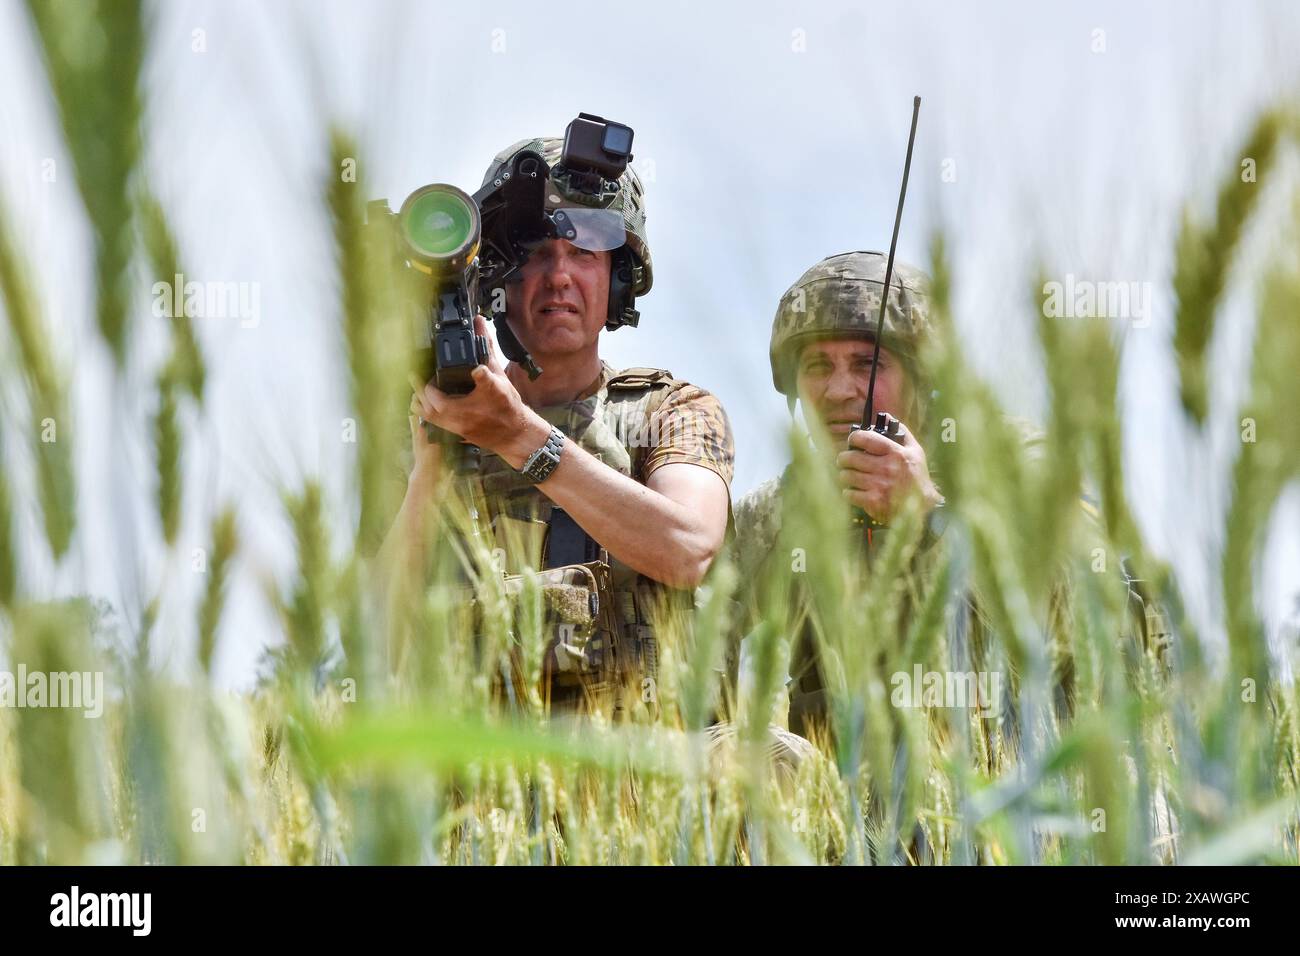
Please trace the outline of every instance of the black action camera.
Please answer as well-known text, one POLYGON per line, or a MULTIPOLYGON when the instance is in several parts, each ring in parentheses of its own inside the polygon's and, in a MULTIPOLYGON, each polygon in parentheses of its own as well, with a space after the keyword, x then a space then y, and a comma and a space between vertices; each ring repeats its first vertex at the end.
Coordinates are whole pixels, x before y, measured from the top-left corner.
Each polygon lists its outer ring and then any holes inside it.
POLYGON ((600 194, 605 183, 616 182, 626 169, 632 158, 633 129, 625 125, 611 122, 593 114, 581 113, 567 126, 561 160, 561 169, 574 177, 573 187, 589 194, 600 194))

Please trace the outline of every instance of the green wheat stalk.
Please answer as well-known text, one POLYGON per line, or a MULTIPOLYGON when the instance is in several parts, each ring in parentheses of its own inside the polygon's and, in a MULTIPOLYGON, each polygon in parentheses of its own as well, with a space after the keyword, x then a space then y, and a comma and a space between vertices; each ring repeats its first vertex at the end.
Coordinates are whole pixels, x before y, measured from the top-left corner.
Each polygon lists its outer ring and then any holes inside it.
MULTIPOLYGON (((1236 164, 1221 183, 1213 221, 1201 225, 1185 214, 1177 240, 1173 285, 1176 301, 1174 348, 1178 363, 1183 406, 1198 424, 1204 421, 1208 402, 1208 384, 1206 374, 1206 350, 1213 334, 1217 311, 1243 231, 1257 203, 1263 183, 1247 179, 1244 169, 1236 164)), ((1287 125, 1287 114, 1275 109, 1261 116, 1240 150, 1241 162, 1254 161, 1257 177, 1269 172, 1279 140, 1287 125)))
POLYGON ((98 326, 118 365, 125 366, 129 329, 129 271, 133 247, 131 184, 141 153, 141 113, 140 77, 145 51, 145 25, 139 0, 99 0, 89 9, 82 3, 28 1, 28 10, 34 22, 65 137, 74 165, 77 181, 95 239, 98 326))
MULTIPOLYGON (((153 273, 159 281, 175 283, 175 277, 183 273, 178 246, 163 208, 154 195, 142 189, 137 204, 143 246, 153 273)), ((202 402, 206 373, 205 364, 190 319, 183 310, 172 310, 181 314, 171 315, 172 350, 168 363, 171 373, 178 382, 182 383, 197 404, 202 402)), ((176 301, 180 301, 182 289, 175 289, 176 301)))
POLYGON ((180 526, 183 488, 181 470, 182 437, 178 420, 177 395, 177 382, 170 370, 165 370, 158 376, 156 389, 158 404, 153 420, 153 436, 156 455, 158 483, 156 501, 164 539, 169 546, 175 543, 180 526))
POLYGON ((0 289, 10 330, 17 343, 27 390, 30 419, 29 432, 37 468, 37 484, 43 513, 45 533, 55 558, 61 558, 69 547, 76 522, 75 483, 65 385, 48 347, 50 337, 43 321, 28 269, 14 240, 7 209, 0 202, 0 289))
POLYGON ((198 617, 199 638, 198 647, 199 662, 205 674, 211 675, 218 627, 224 606, 230 563, 239 546, 237 519, 234 507, 227 507, 214 517, 210 530, 211 555, 208 565, 208 578, 198 617))

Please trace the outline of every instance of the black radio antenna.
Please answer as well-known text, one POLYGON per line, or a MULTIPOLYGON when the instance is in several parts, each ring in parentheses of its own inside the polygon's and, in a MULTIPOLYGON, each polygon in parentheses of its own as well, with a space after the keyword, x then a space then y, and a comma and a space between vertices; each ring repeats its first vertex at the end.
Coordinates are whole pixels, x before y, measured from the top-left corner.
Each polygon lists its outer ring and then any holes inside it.
POLYGON ((921 98, 914 96, 912 117, 901 187, 887 262, 881 305, 876 328, 868 392, 861 428, 866 429, 872 426, 874 415, 874 393, 883 327, 892 278, 896 247, 907 188, 921 98))

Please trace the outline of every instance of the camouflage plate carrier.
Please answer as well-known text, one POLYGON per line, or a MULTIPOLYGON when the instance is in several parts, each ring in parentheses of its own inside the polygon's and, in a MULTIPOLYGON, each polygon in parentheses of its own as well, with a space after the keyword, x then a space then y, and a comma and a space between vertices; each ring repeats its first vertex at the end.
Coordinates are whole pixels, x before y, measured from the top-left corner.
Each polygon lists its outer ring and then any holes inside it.
MULTIPOLYGON (((526 568, 538 568, 548 640, 544 661, 544 697, 553 709, 591 709, 611 705, 616 715, 638 700, 655 713, 660 628, 687 623, 693 594, 652 580, 612 557, 530 481, 497 456, 484 451, 480 474, 481 487, 487 506, 486 518, 503 559, 507 593, 523 592, 526 568)), ((616 372, 604 365, 601 385, 592 396, 536 411, 586 451, 623 475, 637 478, 652 446, 653 415, 672 394, 688 385, 662 369, 635 367, 616 372)), ((524 676, 516 666, 513 678, 519 691, 524 676)))

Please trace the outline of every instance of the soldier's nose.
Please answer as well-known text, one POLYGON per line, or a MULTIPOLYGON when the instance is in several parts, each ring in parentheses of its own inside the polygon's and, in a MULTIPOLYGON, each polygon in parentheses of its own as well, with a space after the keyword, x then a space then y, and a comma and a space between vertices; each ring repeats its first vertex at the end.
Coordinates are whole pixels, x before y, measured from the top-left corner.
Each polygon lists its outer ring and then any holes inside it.
POLYGON ((561 260, 556 260, 545 274, 545 282, 548 289, 557 290, 566 288, 572 284, 572 278, 567 268, 567 264, 561 260))
POLYGON ((825 397, 828 401, 839 402, 846 402, 865 397, 861 391, 855 377, 848 374, 838 373, 832 375, 827 383, 825 397))

